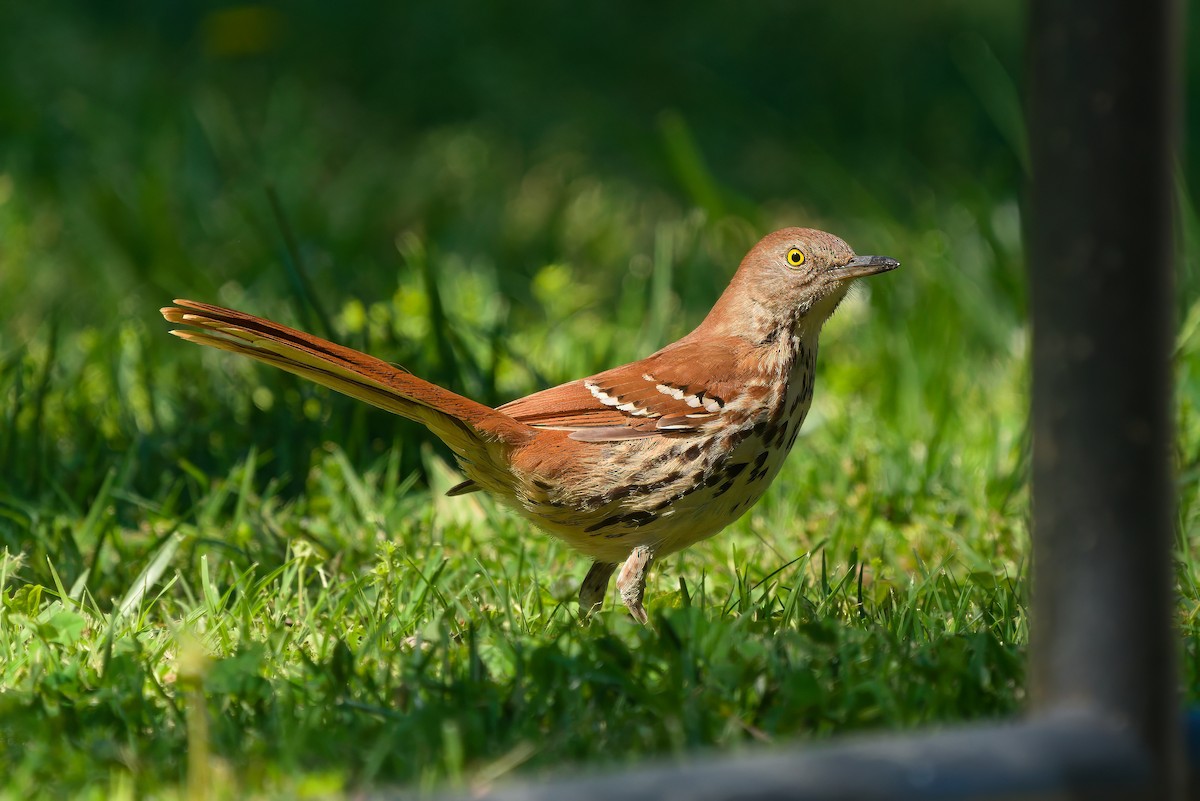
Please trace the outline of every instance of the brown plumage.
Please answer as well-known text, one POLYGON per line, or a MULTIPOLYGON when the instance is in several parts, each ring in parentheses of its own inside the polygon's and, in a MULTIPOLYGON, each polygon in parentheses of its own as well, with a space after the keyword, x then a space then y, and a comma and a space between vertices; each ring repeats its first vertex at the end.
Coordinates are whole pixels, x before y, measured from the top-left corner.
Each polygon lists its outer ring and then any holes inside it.
POLYGON ((426 425, 452 449, 467 478, 449 494, 486 490, 545 530, 594 559, 579 595, 584 614, 602 602, 611 573, 623 562, 617 583, 623 602, 636 619, 646 622, 642 600, 647 572, 653 560, 713 535, 745 512, 763 494, 793 444, 811 402, 819 331, 855 278, 895 269, 899 262, 885 257, 859 257, 838 237, 812 229, 788 228, 766 236, 746 255, 728 287, 704 321, 690 334, 645 359, 526 396, 493 409, 436 386, 384 361, 255 316, 185 299, 161 310, 167 320, 200 329, 171 331, 183 339, 249 356, 426 425))

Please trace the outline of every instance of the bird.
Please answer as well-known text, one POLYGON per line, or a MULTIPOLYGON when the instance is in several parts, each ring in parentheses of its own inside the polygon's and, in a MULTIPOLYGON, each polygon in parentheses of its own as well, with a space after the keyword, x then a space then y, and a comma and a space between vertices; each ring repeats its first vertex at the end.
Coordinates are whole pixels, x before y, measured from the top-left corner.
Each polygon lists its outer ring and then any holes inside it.
POLYGON ((820 331, 857 279, 894 270, 900 262, 886 256, 858 256, 842 238, 819 230, 791 226, 768 234, 750 249, 706 317, 689 334, 642 359, 540 391, 492 408, 422 379, 400 366, 262 318, 219 306, 181 299, 159 311, 168 322, 189 327, 169 331, 185 340, 247 356, 425 425, 450 448, 466 478, 447 492, 453 497, 481 490, 592 560, 579 592, 580 616, 586 618, 602 607, 614 571, 619 598, 634 619, 647 625, 643 594, 653 562, 716 534, 750 510, 774 479, 795 442, 812 401, 820 331))

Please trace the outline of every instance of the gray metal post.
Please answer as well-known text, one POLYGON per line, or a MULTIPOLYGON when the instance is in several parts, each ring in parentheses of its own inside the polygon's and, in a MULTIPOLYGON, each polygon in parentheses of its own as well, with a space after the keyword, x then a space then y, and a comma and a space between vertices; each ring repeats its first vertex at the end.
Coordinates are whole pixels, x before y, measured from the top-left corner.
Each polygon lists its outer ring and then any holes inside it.
POLYGON ((1147 798, 1177 798, 1179 711, 1175 685, 1170 564, 1174 506, 1170 460, 1172 436, 1169 362, 1173 339, 1172 164, 1177 97, 1178 13, 1173 0, 1034 0, 1030 22, 1031 88, 1030 129, 1033 183, 1028 223, 1033 325, 1033 523, 1034 557, 1032 683, 1035 712, 1086 707, 1130 728, 1156 761, 1158 785, 1147 798))

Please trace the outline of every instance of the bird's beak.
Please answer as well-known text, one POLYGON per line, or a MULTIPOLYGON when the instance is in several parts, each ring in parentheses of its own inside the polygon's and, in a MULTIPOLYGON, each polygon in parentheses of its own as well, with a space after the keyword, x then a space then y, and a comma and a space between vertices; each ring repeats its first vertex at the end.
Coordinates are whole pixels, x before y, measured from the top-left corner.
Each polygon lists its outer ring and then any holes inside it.
POLYGON ((829 269, 827 275, 836 280, 848 280, 890 271, 900 266, 898 261, 889 257, 881 256, 857 256, 843 265, 829 269))

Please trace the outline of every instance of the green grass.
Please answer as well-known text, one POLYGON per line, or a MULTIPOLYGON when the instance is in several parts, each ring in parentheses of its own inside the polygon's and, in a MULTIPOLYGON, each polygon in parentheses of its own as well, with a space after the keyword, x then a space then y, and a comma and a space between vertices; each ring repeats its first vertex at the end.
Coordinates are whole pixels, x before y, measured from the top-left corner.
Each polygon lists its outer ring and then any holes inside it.
MULTIPOLYGON (((819 98, 801 135, 773 99, 746 90, 777 64, 710 52, 720 11, 699 11, 664 62, 720 77, 665 101, 644 63, 623 66, 501 47, 511 29, 465 38, 444 66, 442 95, 405 82, 396 58, 426 65, 443 38, 391 56, 373 19, 329 22, 318 7, 299 6, 278 51, 239 59, 220 54, 221 16, 195 7, 135 30, 52 11, 0 10, 10 82, 0 92, 0 510, 0 797, 316 797, 375 786, 474 787, 578 764, 585 768, 1014 714, 1024 704, 1028 576, 1028 368, 1019 195, 1022 143, 1011 81, 1020 21, 984 7, 963 18, 929 8, 920 25, 883 18, 862 25, 893 27, 912 57, 884 64, 862 57, 835 74, 842 90, 807 84, 819 98), (171 339, 156 309, 178 295, 223 303, 322 333, 492 404, 645 354, 697 323, 757 234, 791 223, 829 228, 863 251, 897 256, 903 269, 870 281, 842 307, 823 334, 816 399, 801 440, 766 498, 725 533, 657 565, 648 588, 649 628, 611 606, 587 627, 575 621, 574 597, 587 562, 481 497, 442 498, 455 479, 446 451, 418 427, 266 368, 171 339), (923 113, 909 126, 837 133, 865 95, 886 107, 897 86, 923 113), (546 75, 542 60, 564 66, 567 87, 546 83, 563 117, 545 120, 519 70, 546 75)), ((1200 316, 1196 270, 1200 227, 1182 179, 1184 252, 1178 353, 1179 603, 1185 696, 1200 702, 1200 316)), ((582 53, 595 32, 651 43, 649 32, 598 20, 562 31, 561 51, 582 53)), ((821 12, 826 30, 863 33, 853 14, 821 12)), ((771 22, 765 13, 723 30, 734 39, 771 22)), ((830 61, 839 36, 810 44, 830 61)), ((427 29, 451 31, 428 9, 427 29)))

